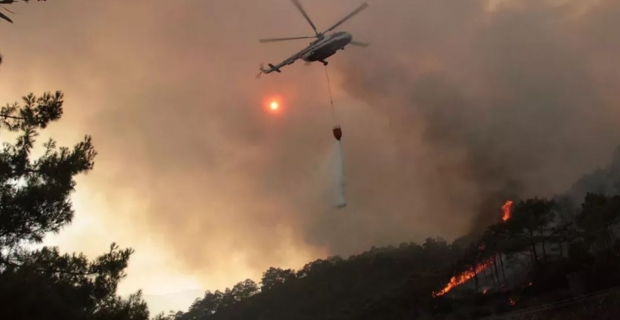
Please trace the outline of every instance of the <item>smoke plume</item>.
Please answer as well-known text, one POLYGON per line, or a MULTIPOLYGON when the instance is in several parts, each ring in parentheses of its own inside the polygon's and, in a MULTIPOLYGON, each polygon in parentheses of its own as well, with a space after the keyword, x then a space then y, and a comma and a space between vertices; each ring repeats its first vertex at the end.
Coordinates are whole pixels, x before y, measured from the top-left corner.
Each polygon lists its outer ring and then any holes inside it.
MULTIPOLYGON (((620 27, 620 2, 616 0, 467 0, 371 0, 369 8, 337 29, 351 32, 356 40, 372 43, 367 49, 350 46, 329 59, 338 123, 344 128, 343 161, 346 172, 346 208, 338 210, 325 205, 322 164, 333 149, 328 93, 322 65, 305 66, 299 62, 284 68, 281 74, 254 79, 259 63, 277 63, 308 44, 304 41, 261 45, 258 38, 312 34, 312 30, 292 4, 280 0, 251 1, 245 0, 181 2, 159 1, 57 1, 18 7, 19 20, 14 26, 0 25, 3 60, 0 85, 4 102, 17 101, 22 94, 60 89, 66 93, 65 117, 48 131, 60 144, 70 145, 87 133, 92 135, 99 154, 94 171, 78 183, 81 207, 76 214, 76 224, 66 231, 65 249, 97 254, 105 250, 112 240, 137 249, 126 282, 137 288, 168 283, 170 268, 193 277, 208 289, 220 289, 247 278, 257 279, 270 266, 299 268, 308 261, 330 254, 347 255, 378 246, 442 236, 449 241, 501 217, 501 206, 507 198, 549 195, 565 191, 579 176, 607 163, 619 139, 620 61, 617 31, 620 27), (283 97, 277 114, 262 107, 274 95, 283 97), (166 258, 155 259, 155 251, 166 258)), ((359 5, 359 0, 303 2, 321 31, 359 5)))
MULTIPOLYGON (((591 2, 584 8, 584 1, 565 1, 560 4, 542 1, 505 1, 492 8, 489 1, 469 1, 458 5, 458 10, 451 1, 413 1, 398 8, 402 15, 388 17, 375 12, 369 25, 384 26, 401 24, 400 43, 390 37, 383 37, 376 31, 377 40, 376 49, 348 54, 349 59, 341 64, 342 86, 353 97, 364 101, 368 108, 385 116, 389 124, 387 131, 401 160, 416 163, 402 166, 411 171, 411 185, 425 186, 415 190, 423 194, 428 201, 439 205, 433 208, 434 217, 471 216, 470 226, 475 232, 498 219, 503 201, 517 197, 546 196, 562 191, 588 169, 602 164, 618 142, 617 112, 611 108, 610 99, 617 102, 618 94, 610 97, 598 86, 602 81, 600 71, 607 63, 597 58, 608 55, 609 31, 601 27, 617 25, 606 11, 618 12, 619 5, 608 1, 591 2)), ((616 67, 616 73, 607 72, 606 79, 619 83, 616 67)))

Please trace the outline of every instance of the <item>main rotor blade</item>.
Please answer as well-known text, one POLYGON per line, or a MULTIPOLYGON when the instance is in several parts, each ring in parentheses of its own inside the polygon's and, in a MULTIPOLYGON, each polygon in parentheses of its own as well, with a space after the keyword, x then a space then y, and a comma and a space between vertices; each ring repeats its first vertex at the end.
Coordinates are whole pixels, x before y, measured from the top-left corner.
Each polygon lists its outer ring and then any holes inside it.
POLYGON ((297 37, 279 38, 260 39, 259 38, 259 42, 264 43, 268 42, 283 41, 292 40, 305 39, 316 38, 316 36, 305 36, 303 37, 297 37))
POLYGON ((291 0, 298 9, 302 14, 311 26, 317 35, 319 34, 314 24, 311 20, 307 13, 304 9, 299 1, 300 0, 291 0))
POLYGON ((369 6, 366 2, 352 12, 344 18, 339 21, 330 28, 323 32, 325 33, 330 31, 334 29, 352 17, 368 7, 369 6))
POLYGON ((364 47, 364 48, 369 46, 369 43, 355 41, 351 41, 349 44, 356 46, 363 47, 364 47))

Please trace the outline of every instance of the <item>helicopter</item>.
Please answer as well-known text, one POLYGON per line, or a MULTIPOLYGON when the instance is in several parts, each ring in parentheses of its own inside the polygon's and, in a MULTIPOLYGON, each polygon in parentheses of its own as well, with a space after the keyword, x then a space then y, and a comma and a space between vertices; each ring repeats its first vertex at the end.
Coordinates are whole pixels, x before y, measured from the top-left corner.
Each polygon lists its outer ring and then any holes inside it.
POLYGON ((333 30, 352 17, 368 7, 368 3, 365 2, 345 17, 323 32, 319 32, 314 24, 298 0, 291 0, 293 3, 302 14, 315 32, 315 36, 261 39, 258 41, 262 43, 291 40, 317 38, 308 45, 308 46, 276 65, 269 63, 269 69, 265 69, 262 63, 260 67, 261 72, 257 75, 257 79, 263 73, 267 74, 275 71, 281 74, 281 68, 292 64, 300 58, 308 64, 315 62, 320 62, 327 66, 327 58, 342 50, 349 44, 361 47, 368 47, 368 43, 353 41, 353 37, 350 33, 342 31, 330 33, 333 30))

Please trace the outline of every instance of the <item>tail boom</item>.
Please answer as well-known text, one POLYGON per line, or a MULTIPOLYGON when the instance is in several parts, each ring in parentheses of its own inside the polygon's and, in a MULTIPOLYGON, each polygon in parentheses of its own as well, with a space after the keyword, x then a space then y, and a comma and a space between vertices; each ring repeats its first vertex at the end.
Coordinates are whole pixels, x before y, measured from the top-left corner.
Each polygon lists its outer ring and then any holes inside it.
POLYGON ((281 72, 280 68, 277 67, 270 63, 267 65, 271 68, 270 69, 266 69, 261 65, 260 69, 262 73, 268 74, 269 73, 276 71, 276 72, 281 73, 281 72))

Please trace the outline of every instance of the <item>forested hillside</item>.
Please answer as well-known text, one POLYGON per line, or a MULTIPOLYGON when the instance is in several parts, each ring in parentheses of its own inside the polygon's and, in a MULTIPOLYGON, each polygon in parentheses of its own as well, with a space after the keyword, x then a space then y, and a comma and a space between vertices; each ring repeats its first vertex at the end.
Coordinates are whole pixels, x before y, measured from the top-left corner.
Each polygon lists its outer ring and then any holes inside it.
POLYGON ((497 207, 497 222, 487 227, 484 232, 465 236, 449 244, 441 239, 427 239, 423 244, 403 243, 397 247, 373 248, 366 252, 345 259, 338 257, 317 260, 306 265, 300 270, 287 270, 272 268, 265 271, 259 284, 248 279, 225 291, 207 292, 193 303, 188 311, 158 317, 162 319, 188 320, 193 319, 407 319, 474 318, 504 313, 582 296, 620 285, 620 242, 615 230, 620 220, 620 196, 615 188, 619 176, 620 152, 616 152, 611 166, 583 177, 566 194, 552 198, 510 199, 497 207))

